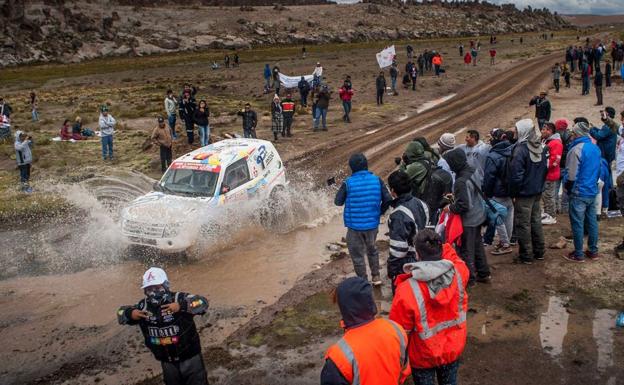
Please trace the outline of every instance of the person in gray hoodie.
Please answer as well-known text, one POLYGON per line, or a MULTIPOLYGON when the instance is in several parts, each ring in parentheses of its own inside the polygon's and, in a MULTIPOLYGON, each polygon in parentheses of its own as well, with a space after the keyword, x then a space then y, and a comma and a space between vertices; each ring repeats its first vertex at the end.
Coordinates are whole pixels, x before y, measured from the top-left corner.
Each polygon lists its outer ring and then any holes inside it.
POLYGON ((108 111, 108 107, 104 105, 101 108, 101 112, 99 118, 99 126, 101 134, 102 154, 103 160, 107 160, 107 158, 112 161, 113 159, 113 135, 116 123, 116 120, 110 115, 108 111))
POLYGON ((488 264, 482 240, 481 229, 486 220, 486 215, 480 192, 479 184, 475 177, 475 169, 469 165, 464 150, 459 148, 444 153, 443 157, 447 162, 450 168, 456 175, 453 191, 452 203, 444 208, 448 211, 461 216, 463 228, 460 253, 470 271, 470 279, 469 284, 474 286, 475 282, 489 283, 491 277, 490 270, 488 264))
POLYGON ((20 180, 22 192, 31 193, 32 189, 29 185, 30 174, 32 161, 32 145, 33 147, 32 137, 27 135, 21 131, 17 131, 15 135, 15 141, 14 146, 16 153, 16 160, 20 173, 20 180))

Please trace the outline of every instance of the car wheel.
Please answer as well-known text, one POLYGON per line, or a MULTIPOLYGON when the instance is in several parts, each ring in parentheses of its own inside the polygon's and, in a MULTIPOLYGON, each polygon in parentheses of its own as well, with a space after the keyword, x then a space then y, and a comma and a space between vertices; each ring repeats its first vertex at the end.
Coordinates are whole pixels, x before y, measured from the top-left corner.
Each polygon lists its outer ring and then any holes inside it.
POLYGON ((291 209, 291 200, 288 191, 282 186, 276 186, 271 192, 266 205, 261 211, 260 217, 262 225, 272 232, 284 233, 292 230, 294 220, 291 209))

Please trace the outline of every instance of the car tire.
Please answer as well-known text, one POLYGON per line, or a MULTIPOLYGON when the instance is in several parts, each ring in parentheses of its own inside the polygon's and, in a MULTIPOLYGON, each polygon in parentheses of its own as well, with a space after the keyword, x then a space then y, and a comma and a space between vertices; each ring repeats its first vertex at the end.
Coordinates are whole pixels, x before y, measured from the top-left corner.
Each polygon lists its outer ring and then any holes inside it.
POLYGON ((294 220, 291 208, 291 199, 288 192, 284 186, 278 185, 270 193, 267 203, 261 210, 260 216, 261 224, 270 231, 280 233, 285 233, 292 230, 294 220))

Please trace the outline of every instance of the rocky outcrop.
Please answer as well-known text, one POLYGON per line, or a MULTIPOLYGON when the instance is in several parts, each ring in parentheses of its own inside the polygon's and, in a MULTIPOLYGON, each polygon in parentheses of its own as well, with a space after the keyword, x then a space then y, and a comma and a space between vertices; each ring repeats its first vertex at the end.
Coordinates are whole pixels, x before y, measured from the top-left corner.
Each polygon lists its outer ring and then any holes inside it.
POLYGON ((510 4, 499 6, 487 3, 431 1, 423 3, 415 1, 368 0, 364 3, 349 5, 329 5, 310 7, 304 5, 326 3, 322 0, 222 0, 197 0, 190 5, 180 6, 178 2, 162 0, 132 1, 132 6, 114 5, 121 4, 126 0, 114 0, 105 7, 90 0, 67 2, 60 0, 44 0, 44 4, 21 0, 5 0, 0 9, 0 66, 36 62, 59 61, 78 61, 102 56, 121 55, 143 55, 156 53, 203 49, 241 49, 269 45, 340 43, 440 37, 472 36, 569 28, 569 24, 559 16, 544 9, 527 9, 520 11, 510 4), (232 7, 208 7, 201 4, 219 5, 223 3, 232 7))

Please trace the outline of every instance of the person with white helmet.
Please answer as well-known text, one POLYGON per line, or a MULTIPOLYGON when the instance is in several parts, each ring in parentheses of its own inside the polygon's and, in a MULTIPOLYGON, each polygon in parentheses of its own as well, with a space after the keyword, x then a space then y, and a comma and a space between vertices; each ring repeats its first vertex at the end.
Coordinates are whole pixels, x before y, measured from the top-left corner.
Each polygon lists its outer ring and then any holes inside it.
POLYGON ((122 325, 139 325, 147 346, 162 366, 165 385, 208 385, 207 377, 201 353, 200 338, 193 319, 194 315, 204 315, 208 307, 208 300, 204 297, 181 292, 174 292, 170 290, 168 278, 164 270, 153 267, 144 272, 142 286, 145 296, 134 306, 121 306, 117 312, 118 322, 122 325))

